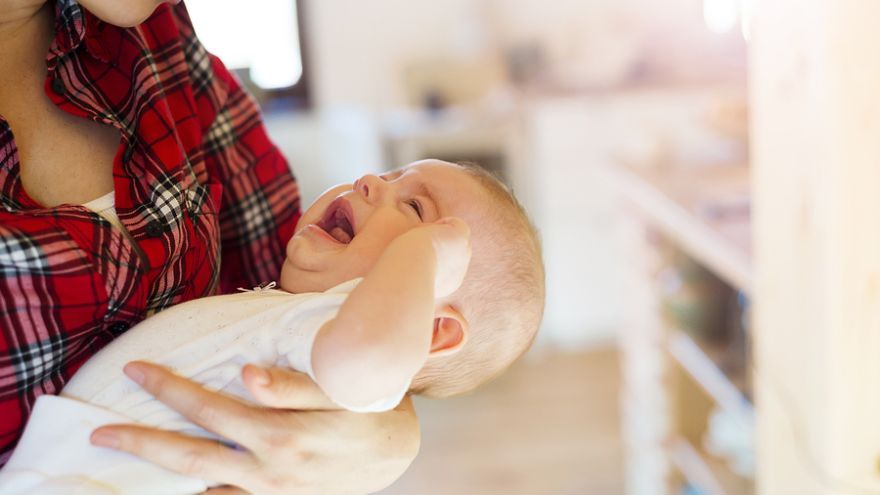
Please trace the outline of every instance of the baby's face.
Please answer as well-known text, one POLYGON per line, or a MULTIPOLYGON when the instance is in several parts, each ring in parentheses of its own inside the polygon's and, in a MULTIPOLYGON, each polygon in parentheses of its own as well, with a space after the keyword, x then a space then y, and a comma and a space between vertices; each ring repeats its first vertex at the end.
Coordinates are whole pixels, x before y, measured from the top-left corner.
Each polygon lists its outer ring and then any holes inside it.
POLYGON ((456 216, 468 223, 472 232, 479 232, 479 225, 485 217, 480 214, 480 206, 486 204, 488 195, 476 179, 457 165, 436 160, 426 160, 411 164, 401 169, 377 176, 367 175, 350 184, 339 185, 323 193, 303 215, 286 249, 287 255, 281 274, 281 288, 294 293, 323 291, 352 278, 365 276, 391 241, 408 230, 447 216, 456 216))

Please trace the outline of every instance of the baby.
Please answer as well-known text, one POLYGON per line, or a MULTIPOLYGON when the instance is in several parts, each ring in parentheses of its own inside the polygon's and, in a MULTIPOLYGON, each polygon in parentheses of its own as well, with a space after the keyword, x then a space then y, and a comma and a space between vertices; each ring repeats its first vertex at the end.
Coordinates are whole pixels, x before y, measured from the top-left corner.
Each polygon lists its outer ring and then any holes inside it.
POLYGON ((126 362, 137 359, 157 362, 210 387, 247 399, 251 397, 239 378, 243 364, 287 366, 308 373, 332 401, 353 411, 379 411, 394 408, 408 391, 438 398, 466 392, 498 375, 529 347, 541 320, 544 297, 543 270, 537 238, 521 207, 503 184, 479 168, 427 159, 379 176, 369 175, 327 191, 305 212, 287 247, 278 290, 264 289, 200 299, 175 306, 140 323, 98 353, 80 369, 59 396, 42 396, 37 402, 22 439, 0 477, 2 493, 70 493, 181 494, 202 492, 208 485, 205 481, 181 476, 127 455, 89 445, 89 433, 103 424, 136 422, 169 430, 212 436, 146 393, 121 373, 126 362))

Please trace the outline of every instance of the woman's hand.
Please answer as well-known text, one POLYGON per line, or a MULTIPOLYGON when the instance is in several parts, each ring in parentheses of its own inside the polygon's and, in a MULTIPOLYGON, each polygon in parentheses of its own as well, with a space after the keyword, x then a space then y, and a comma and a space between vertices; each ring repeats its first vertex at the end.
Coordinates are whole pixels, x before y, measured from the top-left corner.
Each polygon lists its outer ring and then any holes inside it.
POLYGON ((200 426, 240 445, 241 449, 232 448, 215 441, 134 425, 115 425, 98 428, 92 435, 92 443, 128 452, 176 472, 217 482, 229 486, 208 490, 213 495, 249 492, 260 494, 362 494, 379 490, 391 484, 406 470, 418 451, 419 441, 418 423, 410 399, 406 398, 395 410, 377 414, 362 414, 341 410, 329 401, 306 375, 277 368, 267 370, 247 365, 243 371, 244 384, 265 407, 252 405, 226 395, 204 389, 200 384, 178 376, 160 366, 136 361, 126 366, 125 372, 159 400, 200 426))

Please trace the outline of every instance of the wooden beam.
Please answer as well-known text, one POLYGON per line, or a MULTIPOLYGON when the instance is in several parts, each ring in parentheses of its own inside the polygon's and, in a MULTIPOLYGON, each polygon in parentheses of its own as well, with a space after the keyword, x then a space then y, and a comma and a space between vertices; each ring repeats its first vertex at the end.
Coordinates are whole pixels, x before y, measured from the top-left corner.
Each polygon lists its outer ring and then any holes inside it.
POLYGON ((859 0, 770 0, 755 3, 750 58, 754 210, 756 384, 758 416, 758 490, 760 494, 855 494, 880 493, 880 209, 880 29, 880 2, 859 0))

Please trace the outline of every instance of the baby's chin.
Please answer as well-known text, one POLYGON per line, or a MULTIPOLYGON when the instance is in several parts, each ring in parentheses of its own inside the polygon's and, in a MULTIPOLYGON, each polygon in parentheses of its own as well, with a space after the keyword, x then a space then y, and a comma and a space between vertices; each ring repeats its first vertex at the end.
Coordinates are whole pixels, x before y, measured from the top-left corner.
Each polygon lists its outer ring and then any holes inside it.
POLYGON ((296 293, 295 288, 295 287, 290 284, 289 281, 286 281, 282 273, 278 286, 279 289, 288 292, 292 293, 296 293))
POLYGON ((279 288, 288 292, 295 293, 308 292, 307 290, 303 290, 302 284, 303 280, 303 274, 300 273, 291 262, 289 258, 286 258, 281 270, 279 281, 279 288))
POLYGON ((296 264, 288 258, 284 262, 279 279, 279 288, 287 292, 294 293, 324 292, 345 280, 337 281, 331 274, 321 271, 311 271, 298 268, 296 264))

